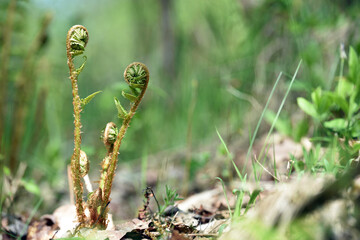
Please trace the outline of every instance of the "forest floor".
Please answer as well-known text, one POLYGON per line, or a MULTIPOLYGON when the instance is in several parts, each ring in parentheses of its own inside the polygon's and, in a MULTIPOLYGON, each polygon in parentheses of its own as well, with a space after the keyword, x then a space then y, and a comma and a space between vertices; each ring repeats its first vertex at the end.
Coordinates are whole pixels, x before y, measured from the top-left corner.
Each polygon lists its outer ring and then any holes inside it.
MULTIPOLYGON (((244 142, 228 138, 228 147, 237 166, 245 166, 247 177, 239 178, 228 156, 219 150, 218 143, 206 145, 196 151, 203 153, 193 158, 198 164, 191 176, 191 181, 187 183, 184 179, 189 176, 184 169, 186 165, 186 149, 180 149, 177 154, 172 151, 149 156, 146 182, 147 188, 140 192, 131 179, 139 178, 139 168, 120 165, 113 188, 110 212, 114 217, 110 219, 107 230, 87 229, 76 229, 75 205, 67 204, 60 206, 51 214, 47 214, 37 218, 3 215, 2 219, 3 239, 62 239, 110 239, 169 239, 176 240, 199 239, 347 239, 359 239, 358 207, 360 192, 360 180, 357 176, 360 168, 355 161, 354 167, 337 179, 333 175, 322 173, 312 174, 294 171, 291 167, 293 159, 304 159, 304 150, 312 148, 309 139, 303 139, 301 143, 297 143, 286 137, 272 135, 272 147, 268 149, 264 163, 253 158, 253 162, 245 163, 247 150, 244 142), (255 171, 262 172, 255 181, 253 165, 258 165, 255 171), (189 196, 181 200, 176 200, 182 196, 189 196), (165 192, 158 189, 166 189, 165 192)), ((259 155, 266 137, 262 137, 253 146, 254 156, 259 155)))

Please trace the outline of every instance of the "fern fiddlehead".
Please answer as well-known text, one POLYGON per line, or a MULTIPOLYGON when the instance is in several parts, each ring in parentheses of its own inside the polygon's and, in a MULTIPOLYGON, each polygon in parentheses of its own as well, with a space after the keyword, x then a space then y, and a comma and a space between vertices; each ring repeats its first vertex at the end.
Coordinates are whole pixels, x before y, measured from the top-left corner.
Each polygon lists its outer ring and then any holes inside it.
POLYGON ((72 88, 73 101, 74 113, 74 151, 71 160, 71 166, 73 183, 76 202, 77 215, 79 223, 82 224, 85 222, 85 217, 83 203, 83 187, 81 181, 81 167, 80 163, 81 133, 81 127, 80 114, 82 110, 80 96, 79 98, 77 79, 78 81, 78 76, 84 67, 85 62, 77 69, 75 68, 74 61, 74 57, 83 54, 88 41, 89 37, 87 29, 83 26, 79 25, 74 25, 68 32, 66 41, 67 57, 67 62, 69 69, 72 88))
POLYGON ((129 113, 122 107, 119 100, 115 97, 115 104, 118 111, 118 117, 122 119, 122 125, 119 130, 113 122, 107 124, 103 134, 103 141, 107 149, 107 156, 103 159, 99 188, 95 191, 89 194, 88 200, 86 206, 83 202, 83 187, 80 179, 89 172, 89 162, 85 153, 81 149, 81 129, 80 114, 83 108, 99 91, 94 93, 83 99, 79 97, 77 81, 79 75, 84 68, 86 61, 86 57, 84 56, 85 61, 79 68, 75 68, 74 61, 75 57, 83 54, 89 38, 88 32, 84 26, 76 25, 69 30, 66 43, 67 51, 67 62, 69 67, 72 89, 74 113, 74 151, 71 160, 71 169, 76 203, 77 217, 81 227, 94 225, 105 229, 107 225, 107 214, 112 184, 114 178, 120 146, 129 124, 137 109, 145 93, 149 80, 149 70, 144 64, 137 62, 131 63, 125 70, 124 75, 125 81, 129 84, 130 93, 122 91, 122 96, 131 101, 129 113), (89 209, 90 215, 87 219, 84 212, 85 206, 89 209))
MULTIPOLYGON (((135 62, 126 67, 124 73, 124 77, 126 82, 127 82, 132 93, 127 93, 123 91, 121 94, 131 102, 131 108, 127 113, 115 97, 115 104, 118 110, 118 114, 119 118, 123 119, 121 128, 120 128, 115 141, 113 145, 113 149, 112 151, 105 160, 107 161, 107 166, 106 177, 104 177, 103 190, 103 201, 102 208, 106 208, 110 198, 111 189, 116 167, 117 165, 119 151, 122 140, 129 126, 130 122, 136 111, 144 95, 148 85, 149 79, 149 71, 145 64, 139 62, 135 62)), ((107 209, 102 209, 104 212, 104 216, 101 216, 100 221, 99 221, 101 225, 106 226, 107 213, 107 209)))

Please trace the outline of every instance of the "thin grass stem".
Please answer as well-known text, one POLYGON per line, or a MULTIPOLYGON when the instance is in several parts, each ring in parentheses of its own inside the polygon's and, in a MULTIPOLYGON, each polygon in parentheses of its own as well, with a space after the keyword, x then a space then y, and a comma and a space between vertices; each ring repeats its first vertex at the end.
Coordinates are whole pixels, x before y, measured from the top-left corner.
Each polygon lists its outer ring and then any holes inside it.
POLYGON ((242 172, 244 175, 246 168, 252 149, 252 147, 254 143, 257 133, 263 118, 270 102, 270 100, 272 97, 282 75, 282 73, 281 71, 273 87, 269 96, 266 104, 262 112, 256 127, 251 139, 250 144, 246 157, 244 165, 242 172))

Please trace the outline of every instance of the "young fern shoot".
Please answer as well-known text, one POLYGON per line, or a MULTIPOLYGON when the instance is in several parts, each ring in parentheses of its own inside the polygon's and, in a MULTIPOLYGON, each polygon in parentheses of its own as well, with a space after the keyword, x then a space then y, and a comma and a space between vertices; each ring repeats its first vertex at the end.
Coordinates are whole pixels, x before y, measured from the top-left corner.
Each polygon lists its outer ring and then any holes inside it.
POLYGON ((67 53, 67 63, 69 67, 73 98, 74 116, 74 151, 71 160, 71 169, 75 196, 76 204, 77 217, 80 227, 98 227, 104 229, 107 227, 107 219, 108 205, 110 201, 110 196, 112 184, 114 178, 120 146, 123 138, 129 126, 129 124, 137 109, 146 91, 149 80, 149 70, 143 63, 135 62, 129 65, 125 70, 124 77, 129 86, 131 93, 122 92, 122 96, 131 101, 129 113, 122 107, 119 100, 115 97, 115 104, 118 111, 118 116, 122 121, 122 125, 119 130, 114 123, 109 122, 106 127, 103 134, 103 141, 107 149, 107 155, 103 160, 99 186, 95 191, 89 194, 86 204, 84 204, 83 197, 83 187, 80 179, 89 172, 89 162, 85 152, 81 150, 81 127, 80 114, 83 108, 99 91, 94 93, 83 99, 79 96, 77 83, 79 75, 84 68, 86 61, 86 56, 84 56, 85 61, 79 68, 75 68, 74 61, 75 57, 83 54, 89 38, 88 32, 86 28, 80 25, 75 25, 68 31, 66 43, 67 53), (89 215, 85 216, 85 208, 89 209, 89 215))
POLYGON ((81 143, 81 127, 80 114, 82 110, 81 101, 78 91, 78 76, 83 69, 86 61, 86 56, 85 61, 78 69, 75 68, 74 61, 74 57, 83 54, 88 41, 89 37, 87 29, 83 26, 79 25, 74 25, 68 32, 66 41, 67 57, 67 63, 69 67, 71 83, 72 87, 73 103, 74 111, 74 151, 71 160, 71 167, 74 190, 76 202, 76 206, 78 221, 81 224, 85 223, 85 217, 82 194, 83 196, 83 187, 81 181, 80 165, 81 143))
POLYGON ((123 138, 129 126, 130 122, 136 111, 144 95, 148 85, 149 79, 149 69, 142 63, 138 62, 134 62, 125 69, 124 77, 132 93, 121 92, 124 97, 131 101, 131 107, 128 113, 123 107, 122 107, 119 100, 115 97, 115 104, 117 108, 119 118, 123 119, 121 128, 118 131, 113 123, 109 123, 105 131, 104 139, 107 138, 113 140, 114 132, 118 134, 114 142, 104 142, 108 147, 108 152, 110 148, 112 151, 108 153, 103 162, 103 167, 102 176, 100 180, 100 188, 102 188, 103 198, 101 209, 105 213, 101 216, 99 221, 101 226, 106 226, 107 212, 106 208, 110 198, 111 189, 117 163, 120 146, 123 138), (111 130, 107 130, 109 126, 111 130), (109 135, 105 135, 108 131, 109 135))

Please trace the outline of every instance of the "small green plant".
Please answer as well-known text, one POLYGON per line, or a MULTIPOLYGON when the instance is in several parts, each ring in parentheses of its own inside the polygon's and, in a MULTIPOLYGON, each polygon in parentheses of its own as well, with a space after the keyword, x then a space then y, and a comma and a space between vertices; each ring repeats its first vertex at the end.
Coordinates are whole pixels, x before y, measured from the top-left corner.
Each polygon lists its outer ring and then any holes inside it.
POLYGON ((300 160, 296 159, 292 154, 290 157, 291 161, 290 162, 290 166, 289 173, 290 175, 293 169, 298 173, 296 174, 302 175, 306 172, 314 173, 315 174, 319 172, 323 171, 324 167, 323 164, 325 160, 325 156, 322 156, 321 151, 321 146, 322 145, 318 144, 316 146, 308 151, 303 147, 302 149, 303 155, 303 160, 300 160))
POLYGON ((164 200, 164 204, 160 206, 159 207, 159 214, 162 215, 167 207, 174 205, 176 201, 183 200, 183 198, 179 197, 179 195, 176 190, 171 188, 167 185, 165 187, 165 195, 163 199, 164 200))
POLYGON ((311 101, 309 101, 304 98, 298 98, 297 101, 300 108, 314 120, 316 126, 313 140, 320 142, 323 144, 331 144, 333 141, 333 137, 338 138, 341 151, 345 151, 347 154, 342 154, 341 158, 347 161, 349 159, 349 155, 356 157, 360 148, 360 144, 352 139, 360 137, 360 67, 359 58, 355 50, 350 46, 348 64, 348 72, 346 76, 343 76, 343 68, 346 57, 345 53, 342 49, 341 56, 341 61, 340 72, 335 89, 332 91, 325 90, 319 87, 314 90, 311 94, 311 101))
MULTIPOLYGON (((360 121, 359 123, 360 116, 358 113, 360 106, 359 100, 360 98, 360 68, 359 59, 354 49, 350 48, 348 64, 348 76, 342 76, 342 68, 340 75, 337 80, 337 85, 334 91, 326 91, 319 87, 314 90, 311 94, 311 102, 301 97, 297 99, 299 107, 306 113, 312 117, 322 127, 329 133, 337 133, 341 136, 348 137, 346 138, 358 137, 360 133, 360 121)), ((341 61, 345 61, 345 56, 343 56, 341 61)))
POLYGON ((148 69, 144 64, 137 62, 132 63, 125 69, 124 76, 125 80, 129 86, 131 93, 122 92, 122 96, 129 99, 131 107, 129 111, 126 111, 117 98, 114 98, 116 107, 118 111, 118 117, 123 120, 121 127, 117 128, 116 124, 111 122, 107 124, 102 136, 103 142, 107 149, 107 154, 103 160, 99 186, 95 191, 89 194, 87 202, 84 204, 83 195, 83 187, 80 179, 89 173, 89 162, 85 152, 81 150, 81 111, 94 97, 99 91, 94 93, 83 99, 79 96, 77 83, 79 74, 83 71, 86 61, 86 56, 84 56, 84 62, 79 68, 75 68, 74 62, 74 58, 83 54, 89 38, 88 30, 84 26, 76 25, 69 29, 67 36, 66 44, 67 50, 67 62, 69 67, 73 98, 74 116, 74 151, 71 160, 71 168, 76 204, 77 216, 80 227, 96 227, 104 229, 107 225, 107 219, 108 205, 110 201, 111 188, 114 177, 117 164, 119 151, 121 143, 131 120, 135 113, 146 91, 149 80, 149 73, 148 69), (88 218, 85 214, 84 208, 88 208, 90 215, 88 218))

